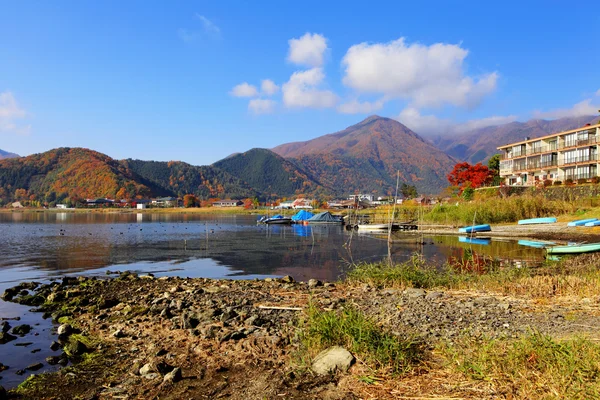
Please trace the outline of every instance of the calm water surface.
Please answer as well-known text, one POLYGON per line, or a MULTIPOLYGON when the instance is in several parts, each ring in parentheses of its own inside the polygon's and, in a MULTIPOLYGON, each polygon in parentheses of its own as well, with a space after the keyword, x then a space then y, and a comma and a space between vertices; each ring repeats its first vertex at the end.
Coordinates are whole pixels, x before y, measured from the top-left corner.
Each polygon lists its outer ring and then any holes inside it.
MULTIPOLYGON (((35 213, 0 213, 0 292, 23 281, 33 280, 46 281, 65 275, 105 275, 107 270, 116 271, 129 270, 160 275, 240 279, 290 275, 299 280, 317 279, 334 280, 343 276, 345 268, 350 262, 377 261, 388 255, 386 235, 363 235, 346 231, 340 226, 274 226, 256 225, 256 216, 225 216, 186 214, 117 213, 113 214, 35 213)), ((471 257, 492 257, 508 262, 536 263, 544 259, 542 250, 520 246, 511 241, 492 241, 487 244, 461 243, 457 237, 427 237, 399 233, 394 235, 393 259, 403 262, 416 253, 440 264, 452 259, 460 259, 467 254, 471 257)), ((0 361, 11 368, 0 374, 0 384, 11 388, 29 375, 18 376, 13 373, 54 353, 47 347, 54 336, 51 322, 42 320, 39 314, 29 312, 29 307, 0 301, 0 318, 20 317, 21 321, 10 321, 13 326, 23 322, 35 325, 32 334, 13 342, 0 346, 0 361), (34 342, 26 347, 13 346, 20 342, 34 342)))

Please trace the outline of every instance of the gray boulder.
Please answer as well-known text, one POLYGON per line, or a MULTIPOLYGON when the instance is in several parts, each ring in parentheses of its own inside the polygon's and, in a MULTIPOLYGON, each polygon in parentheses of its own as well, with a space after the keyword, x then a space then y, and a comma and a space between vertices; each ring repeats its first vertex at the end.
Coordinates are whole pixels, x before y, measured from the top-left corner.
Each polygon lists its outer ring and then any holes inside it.
POLYGON ((312 370, 319 375, 324 375, 338 371, 346 372, 355 360, 352 354, 342 347, 338 346, 333 346, 319 353, 315 358, 312 365, 312 370))

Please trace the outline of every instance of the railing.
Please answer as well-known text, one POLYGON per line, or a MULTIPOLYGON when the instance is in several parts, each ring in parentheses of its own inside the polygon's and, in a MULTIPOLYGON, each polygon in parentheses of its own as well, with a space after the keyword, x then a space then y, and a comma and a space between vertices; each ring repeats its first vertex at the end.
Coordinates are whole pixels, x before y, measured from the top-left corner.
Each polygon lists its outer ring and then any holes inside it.
POLYGON ((577 147, 589 145, 593 145, 599 142, 598 141, 596 137, 597 136, 591 136, 587 138, 589 139, 583 139, 567 141, 559 144, 558 148, 563 149, 573 147, 577 147))
POLYGON ((596 176, 596 173, 584 173, 580 174, 570 174, 564 175, 564 180, 570 179, 574 181, 576 181, 579 179, 591 179, 591 178, 596 176))
POLYGON ((574 164, 583 163, 588 163, 594 161, 598 161, 599 158, 597 154, 592 154, 594 155, 588 155, 577 157, 573 157, 566 159, 560 161, 559 165, 561 166, 574 164))
POLYGON ((555 158, 554 160, 548 161, 542 161, 540 164, 540 168, 544 168, 552 166, 557 166, 558 164, 557 160, 555 158))
POLYGON ((507 153, 501 154, 500 160, 504 160, 511 159, 555 151, 569 148, 587 146, 596 145, 594 144, 600 143, 600 139, 599 139, 594 135, 590 135, 588 139, 572 140, 566 142, 558 143, 554 143, 550 145, 544 146, 540 146, 522 151, 514 151, 508 154, 507 153))

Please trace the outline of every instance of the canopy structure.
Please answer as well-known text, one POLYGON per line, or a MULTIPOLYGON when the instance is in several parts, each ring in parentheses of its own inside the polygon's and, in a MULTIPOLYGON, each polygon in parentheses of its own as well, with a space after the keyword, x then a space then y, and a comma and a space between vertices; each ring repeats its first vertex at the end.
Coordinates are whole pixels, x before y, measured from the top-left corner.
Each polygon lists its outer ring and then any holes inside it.
POLYGON ((313 216, 312 218, 308 219, 308 223, 334 223, 341 224, 343 220, 339 217, 334 216, 329 212, 325 211, 325 212, 320 213, 313 216))
POLYGON ((302 210, 298 212, 298 213, 291 217, 293 221, 305 221, 313 217, 315 215, 310 212, 303 210, 302 210))

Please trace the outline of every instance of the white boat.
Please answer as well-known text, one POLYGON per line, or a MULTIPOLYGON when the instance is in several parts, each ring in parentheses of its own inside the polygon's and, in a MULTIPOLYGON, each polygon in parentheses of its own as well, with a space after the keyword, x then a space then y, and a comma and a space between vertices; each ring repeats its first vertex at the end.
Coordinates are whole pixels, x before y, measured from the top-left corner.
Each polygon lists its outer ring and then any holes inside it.
MULTIPOLYGON (((386 224, 385 223, 381 224, 358 224, 356 225, 357 229, 362 230, 378 231, 382 230, 386 230, 386 231, 390 228, 390 224, 386 224)), ((397 224, 393 224, 392 226, 392 230, 396 230, 400 228, 397 224)))

